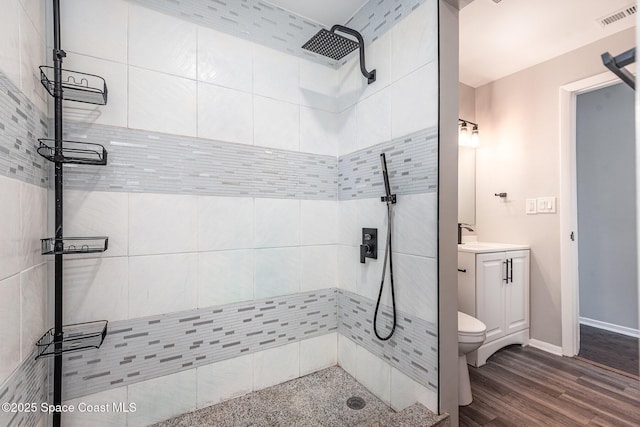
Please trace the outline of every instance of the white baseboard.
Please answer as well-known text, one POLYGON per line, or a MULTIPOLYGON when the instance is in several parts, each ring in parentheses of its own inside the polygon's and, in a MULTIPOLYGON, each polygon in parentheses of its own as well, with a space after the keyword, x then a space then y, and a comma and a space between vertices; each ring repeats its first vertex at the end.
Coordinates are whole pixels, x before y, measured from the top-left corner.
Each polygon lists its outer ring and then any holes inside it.
POLYGON ((640 330, 622 326, 588 318, 580 317, 579 320, 580 324, 606 330, 620 334, 636 338, 640 338, 640 330))
POLYGON ((544 351, 558 356, 562 356, 563 355, 561 346, 557 346, 552 344, 535 339, 531 338, 529 341, 530 346, 544 351))

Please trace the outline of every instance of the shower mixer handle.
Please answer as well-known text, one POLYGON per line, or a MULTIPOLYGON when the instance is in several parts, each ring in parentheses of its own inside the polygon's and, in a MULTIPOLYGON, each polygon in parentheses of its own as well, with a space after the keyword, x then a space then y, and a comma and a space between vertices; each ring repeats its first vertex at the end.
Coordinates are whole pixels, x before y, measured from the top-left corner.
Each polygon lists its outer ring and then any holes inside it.
POLYGON ((362 228, 362 243, 360 246, 360 263, 365 263, 367 257, 368 258, 377 259, 377 229, 373 228, 362 228))

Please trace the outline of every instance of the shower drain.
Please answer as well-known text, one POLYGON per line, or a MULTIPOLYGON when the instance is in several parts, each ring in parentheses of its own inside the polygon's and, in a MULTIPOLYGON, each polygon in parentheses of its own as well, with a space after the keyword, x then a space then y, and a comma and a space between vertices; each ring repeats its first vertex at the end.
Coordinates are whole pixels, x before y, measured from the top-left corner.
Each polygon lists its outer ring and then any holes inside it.
POLYGON ((365 407, 366 404, 364 400, 360 397, 355 396, 349 398, 346 403, 349 408, 355 410, 359 410, 365 407))

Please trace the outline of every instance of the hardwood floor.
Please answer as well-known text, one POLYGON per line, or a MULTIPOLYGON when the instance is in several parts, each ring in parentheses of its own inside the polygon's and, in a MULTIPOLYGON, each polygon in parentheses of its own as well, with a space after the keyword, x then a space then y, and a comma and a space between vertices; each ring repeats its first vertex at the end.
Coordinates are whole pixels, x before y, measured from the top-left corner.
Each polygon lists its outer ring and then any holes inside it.
POLYGON ((485 366, 478 368, 469 367, 474 402, 470 405, 460 408, 460 426, 640 426, 640 383, 636 380, 575 359, 557 356, 529 347, 512 346, 499 351, 490 358, 485 366))
POLYGON ((580 325, 580 348, 579 357, 637 376, 639 375, 639 339, 584 325, 580 325))

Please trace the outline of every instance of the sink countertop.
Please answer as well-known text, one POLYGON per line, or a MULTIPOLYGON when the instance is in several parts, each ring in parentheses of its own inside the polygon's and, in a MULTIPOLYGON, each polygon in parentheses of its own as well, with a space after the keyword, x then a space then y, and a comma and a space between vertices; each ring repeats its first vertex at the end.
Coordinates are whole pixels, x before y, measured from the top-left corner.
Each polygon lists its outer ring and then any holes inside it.
POLYGON ((483 253, 506 251, 517 250, 526 250, 531 248, 527 245, 513 244, 502 243, 480 242, 467 242, 469 243, 458 244, 458 252, 483 253))

